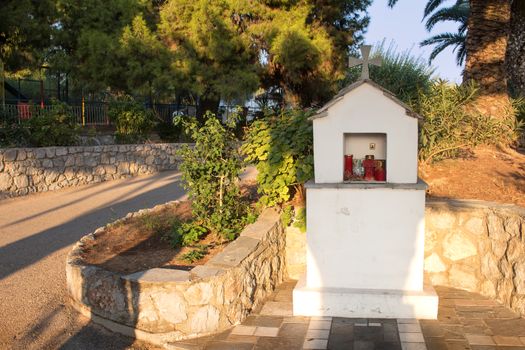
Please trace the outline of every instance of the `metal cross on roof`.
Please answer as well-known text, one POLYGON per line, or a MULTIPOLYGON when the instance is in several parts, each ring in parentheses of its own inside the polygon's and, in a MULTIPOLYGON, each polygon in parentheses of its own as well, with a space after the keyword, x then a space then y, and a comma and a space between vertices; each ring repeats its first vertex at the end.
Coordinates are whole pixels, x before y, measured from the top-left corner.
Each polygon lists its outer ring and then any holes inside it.
POLYGON ((362 60, 354 57, 349 57, 349 67, 351 68, 362 64, 362 69, 361 78, 362 80, 369 79, 369 66, 370 64, 378 66, 381 66, 381 58, 379 57, 374 58, 370 59, 370 55, 371 47, 370 45, 362 45, 360 48, 362 55, 362 60))

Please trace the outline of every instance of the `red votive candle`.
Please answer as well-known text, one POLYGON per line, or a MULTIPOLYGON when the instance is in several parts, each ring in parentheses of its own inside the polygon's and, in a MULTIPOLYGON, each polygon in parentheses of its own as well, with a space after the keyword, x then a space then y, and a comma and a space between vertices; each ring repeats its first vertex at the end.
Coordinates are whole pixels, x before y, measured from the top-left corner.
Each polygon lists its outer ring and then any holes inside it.
POLYGON ((353 155, 345 155, 344 158, 344 180, 349 180, 351 177, 353 173, 353 155))

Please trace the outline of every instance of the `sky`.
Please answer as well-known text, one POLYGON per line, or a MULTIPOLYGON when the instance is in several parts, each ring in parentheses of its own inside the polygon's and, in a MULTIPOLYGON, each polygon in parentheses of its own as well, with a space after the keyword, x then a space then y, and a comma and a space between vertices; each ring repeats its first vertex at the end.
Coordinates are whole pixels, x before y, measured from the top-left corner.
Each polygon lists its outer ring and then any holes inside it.
MULTIPOLYGON (((423 11, 427 0, 399 0, 395 7, 391 9, 387 5, 388 0, 374 0, 368 11, 370 18, 370 24, 365 35, 365 43, 371 45, 375 45, 386 38, 386 47, 392 42, 396 45, 399 51, 411 50, 412 55, 423 57, 427 63, 432 48, 430 46, 419 48, 419 42, 433 35, 445 32, 453 32, 457 31, 458 24, 451 22, 447 22, 441 23, 435 26, 430 34, 427 32, 422 21, 423 11)), ((461 80, 461 75, 462 67, 457 66, 455 59, 455 54, 450 47, 436 57, 432 64, 436 69, 436 75, 442 78, 459 83, 461 80)), ((450 5, 456 1, 450 0, 443 5, 450 5)))

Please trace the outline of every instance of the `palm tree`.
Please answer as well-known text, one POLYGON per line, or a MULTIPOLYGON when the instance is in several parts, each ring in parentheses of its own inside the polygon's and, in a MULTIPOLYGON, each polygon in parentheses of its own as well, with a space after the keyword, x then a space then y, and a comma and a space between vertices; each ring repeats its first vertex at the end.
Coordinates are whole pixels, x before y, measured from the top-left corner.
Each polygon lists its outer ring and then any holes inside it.
POLYGON ((425 26, 429 33, 437 23, 444 21, 456 21, 460 23, 457 34, 449 32, 435 35, 421 42, 420 46, 435 46, 430 55, 429 59, 429 63, 435 59, 437 55, 449 46, 453 46, 453 51, 457 50, 456 59, 458 65, 462 65, 466 56, 466 44, 467 24, 469 13, 469 4, 468 0, 458 0, 453 6, 442 8, 432 13, 441 4, 443 0, 430 0, 425 8, 424 18, 428 16, 425 26))
POLYGON ((509 82, 509 86, 512 96, 518 96, 525 97, 525 1, 520 1, 516 0, 512 2, 509 38, 506 55, 506 66, 509 82))
MULTIPOLYGON (((467 23, 467 35, 465 45, 466 56, 465 61, 464 81, 473 80, 478 83, 481 96, 478 99, 478 108, 487 114, 496 117, 504 117, 508 114, 510 102, 507 87, 507 79, 505 62, 511 13, 511 6, 512 0, 469 0, 470 10, 467 23)), ((428 0, 426 8, 436 9, 445 0, 428 0)), ((389 0, 389 6, 393 6, 398 0, 389 0)), ((514 0, 515 3, 521 0, 514 0)))
POLYGON ((505 59, 507 47, 511 10, 511 0, 470 0, 470 14, 468 22, 468 33, 466 43, 467 56, 464 77, 464 81, 475 80, 479 85, 480 89, 479 108, 489 114, 496 117, 505 117, 509 104, 505 64, 505 59))

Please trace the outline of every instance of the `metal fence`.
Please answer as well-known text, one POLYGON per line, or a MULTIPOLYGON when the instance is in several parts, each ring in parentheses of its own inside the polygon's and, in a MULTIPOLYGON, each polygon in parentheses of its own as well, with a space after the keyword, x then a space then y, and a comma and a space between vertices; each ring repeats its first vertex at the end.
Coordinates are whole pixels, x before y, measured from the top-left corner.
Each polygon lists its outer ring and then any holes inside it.
MULTIPOLYGON (((111 125, 111 121, 108 114, 109 104, 106 102, 92 102, 87 102, 68 105, 78 125, 89 126, 111 125)), ((40 114, 44 111, 53 109, 53 105, 34 104, 23 102, 8 103, 3 106, 4 115, 15 118, 19 121, 27 120, 36 115, 40 114)), ((171 122, 174 116, 180 114, 195 116, 197 110, 196 106, 175 104, 152 104, 154 105, 144 104, 145 107, 153 112, 157 119, 167 122, 171 122)), ((219 114, 224 120, 233 113, 241 112, 248 120, 254 117, 260 109, 234 106, 226 106, 224 105, 219 107, 219 114)), ((2 111, 2 106, 0 106, 0 111, 2 111)))

